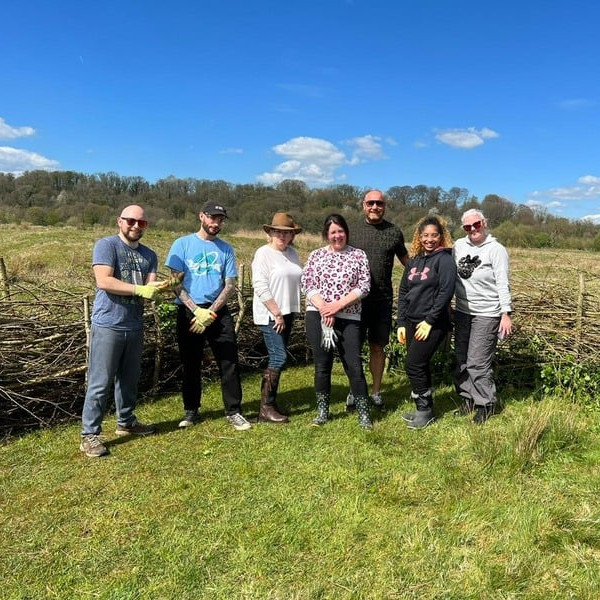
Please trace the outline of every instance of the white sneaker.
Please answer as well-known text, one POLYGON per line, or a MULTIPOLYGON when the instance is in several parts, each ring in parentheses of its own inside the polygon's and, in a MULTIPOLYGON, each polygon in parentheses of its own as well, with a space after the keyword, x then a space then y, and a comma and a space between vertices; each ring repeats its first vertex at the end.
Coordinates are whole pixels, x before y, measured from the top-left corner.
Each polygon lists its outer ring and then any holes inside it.
POLYGON ((239 413, 235 413, 226 417, 228 422, 238 431, 247 430, 251 428, 251 424, 239 413))
POLYGON ((349 392, 346 399, 346 404, 345 408, 346 412, 352 412, 356 410, 356 406, 354 397, 352 393, 353 392, 349 392))
POLYGON ((385 411, 385 405, 382 397, 380 392, 371 395, 371 401, 373 405, 373 407, 381 411, 385 411))

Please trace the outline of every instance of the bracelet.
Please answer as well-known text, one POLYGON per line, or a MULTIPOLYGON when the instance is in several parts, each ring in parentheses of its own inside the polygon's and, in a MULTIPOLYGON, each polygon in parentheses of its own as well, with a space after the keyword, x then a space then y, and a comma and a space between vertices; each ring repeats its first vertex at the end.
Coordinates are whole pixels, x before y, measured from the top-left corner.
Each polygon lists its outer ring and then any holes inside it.
POLYGON ((281 313, 274 315, 275 320, 277 318, 283 317, 284 316, 281 313))

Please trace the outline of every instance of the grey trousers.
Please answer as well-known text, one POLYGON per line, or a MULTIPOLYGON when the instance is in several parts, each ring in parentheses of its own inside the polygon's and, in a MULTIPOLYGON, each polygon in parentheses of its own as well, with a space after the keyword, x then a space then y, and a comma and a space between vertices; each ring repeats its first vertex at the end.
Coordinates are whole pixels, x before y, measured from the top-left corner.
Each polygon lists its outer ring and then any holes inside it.
POLYGON ((458 311, 455 314, 455 345, 456 359, 455 384, 457 393, 466 400, 472 402, 476 405, 496 404, 496 387, 493 378, 493 359, 496 351, 498 330, 501 318, 469 315, 458 311))

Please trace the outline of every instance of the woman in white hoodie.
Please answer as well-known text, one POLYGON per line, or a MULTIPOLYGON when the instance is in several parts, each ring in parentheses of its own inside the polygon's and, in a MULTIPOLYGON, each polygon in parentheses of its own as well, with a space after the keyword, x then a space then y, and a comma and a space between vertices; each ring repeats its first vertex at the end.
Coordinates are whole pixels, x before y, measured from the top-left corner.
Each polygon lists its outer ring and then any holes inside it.
POLYGON ((461 220, 466 236, 456 241, 453 248, 453 254, 457 267, 457 278, 455 292, 455 340, 456 360, 455 383, 457 391, 464 402, 458 412, 465 415, 475 411, 474 422, 481 425, 494 414, 497 399, 492 365, 498 339, 503 339, 512 333, 511 308, 511 298, 509 282, 509 261, 506 249, 488 231, 488 224, 482 212, 471 208, 463 214, 461 220))

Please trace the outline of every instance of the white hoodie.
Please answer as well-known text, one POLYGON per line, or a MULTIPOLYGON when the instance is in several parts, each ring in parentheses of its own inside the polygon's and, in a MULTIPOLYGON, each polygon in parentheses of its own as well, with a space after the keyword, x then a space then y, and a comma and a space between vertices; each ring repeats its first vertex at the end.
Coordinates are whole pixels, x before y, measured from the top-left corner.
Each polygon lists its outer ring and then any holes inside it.
POLYGON ((472 315, 495 317, 511 312, 511 298, 509 282, 509 261, 507 251, 497 240, 494 236, 488 234, 484 242, 479 245, 472 244, 467 236, 456 241, 453 247, 453 254, 457 267, 458 273, 455 291, 456 307, 457 311, 472 315))

